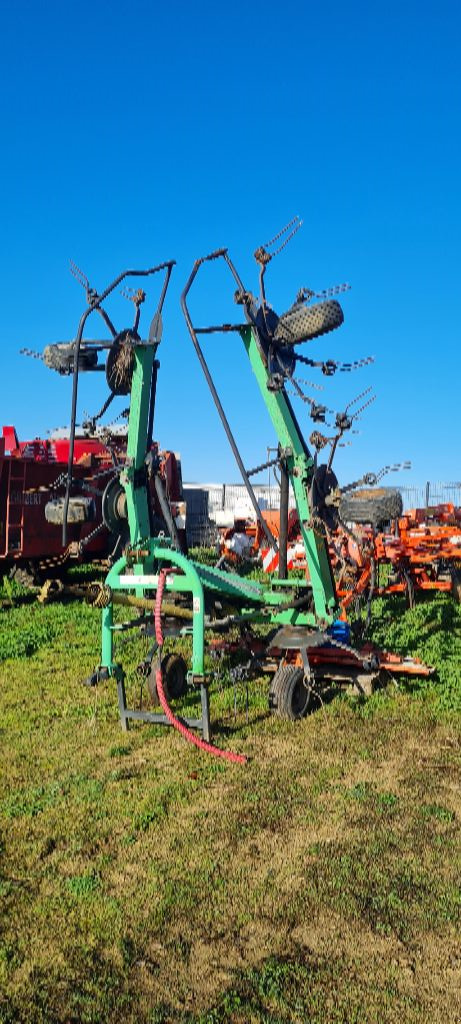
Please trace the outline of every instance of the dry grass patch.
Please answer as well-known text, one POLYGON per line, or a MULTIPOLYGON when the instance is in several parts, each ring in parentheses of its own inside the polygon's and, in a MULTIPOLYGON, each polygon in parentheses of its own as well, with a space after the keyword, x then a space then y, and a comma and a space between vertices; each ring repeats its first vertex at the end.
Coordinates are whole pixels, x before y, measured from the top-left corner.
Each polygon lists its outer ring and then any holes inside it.
POLYGON ((170 731, 148 726, 120 732, 114 687, 108 683, 92 694, 74 683, 97 660, 98 624, 95 617, 93 639, 86 632, 83 651, 57 639, 50 662, 46 648, 2 665, 1 861, 0 1020, 5 1024, 98 1024, 102 1021, 190 1024, 387 1024, 434 1024, 461 1019, 459 942, 460 737, 455 718, 434 717, 434 704, 392 691, 365 704, 338 701, 295 726, 266 716, 264 683, 253 687, 247 723, 242 689, 234 722, 232 689, 215 694, 212 705, 217 742, 251 754, 247 768, 232 767, 202 756, 170 731))

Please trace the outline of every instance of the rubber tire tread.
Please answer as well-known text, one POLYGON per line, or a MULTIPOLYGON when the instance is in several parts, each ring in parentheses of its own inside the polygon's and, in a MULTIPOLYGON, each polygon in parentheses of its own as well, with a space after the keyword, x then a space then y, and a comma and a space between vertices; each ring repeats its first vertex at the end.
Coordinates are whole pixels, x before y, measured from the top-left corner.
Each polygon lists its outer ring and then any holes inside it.
POLYGON ((300 303, 294 306, 280 317, 274 335, 274 340, 279 343, 292 345, 313 339, 340 327, 344 320, 344 315, 340 304, 335 300, 329 300, 309 306, 300 303))
POLYGON ((187 681, 187 666, 182 656, 174 653, 171 653, 162 660, 162 665, 163 683, 166 696, 168 700, 178 699, 185 696, 188 690, 187 681), (180 669, 181 678, 179 686, 177 685, 178 681, 175 677, 175 669, 180 669))
MULTIPOLYGON (((67 517, 68 524, 81 524, 92 521, 88 514, 89 508, 88 503, 83 503, 77 498, 71 498, 69 502, 67 517)), ((57 499, 56 501, 47 503, 45 514, 47 522, 57 525, 63 525, 64 509, 64 500, 57 499)))
POLYGON ((375 527, 379 527, 390 520, 398 519, 403 513, 403 503, 400 491, 394 488, 381 488, 372 490, 361 490, 343 494, 340 501, 339 514, 342 521, 347 522, 354 522, 360 524, 370 524, 375 527))
MULTIPOLYGON (((47 367, 56 371, 61 374, 68 375, 74 372, 74 357, 75 347, 74 343, 63 343, 46 346, 43 351, 43 362, 47 367)), ((82 349, 79 353, 78 365, 80 370, 91 370, 97 365, 98 359, 97 351, 82 349)))
POLYGON ((303 718, 307 715, 310 703, 310 694, 306 688, 306 700, 301 711, 296 711, 293 707, 293 698, 295 689, 304 677, 304 672, 302 668, 292 665, 283 665, 278 669, 273 678, 270 690, 273 696, 275 705, 273 709, 275 713, 279 717, 293 721, 303 718))
POLYGON ((276 671, 272 677, 269 689, 269 708, 274 714, 278 714, 278 687, 283 670, 288 666, 280 666, 276 671))
POLYGON ((453 599, 456 603, 461 604, 461 566, 456 566, 451 569, 452 588, 451 591, 453 599))
POLYGON ((22 565, 14 566, 9 573, 9 579, 13 580, 25 589, 30 589, 42 584, 43 578, 38 569, 33 563, 29 562, 26 566, 22 565))

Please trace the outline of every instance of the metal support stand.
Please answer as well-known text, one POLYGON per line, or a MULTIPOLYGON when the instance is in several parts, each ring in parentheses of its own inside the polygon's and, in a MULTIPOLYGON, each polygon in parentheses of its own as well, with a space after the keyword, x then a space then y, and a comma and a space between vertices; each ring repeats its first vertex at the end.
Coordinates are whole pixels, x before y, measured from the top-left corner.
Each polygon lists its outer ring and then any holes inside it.
MULTIPOLYGON (((113 667, 113 673, 116 678, 118 702, 121 726, 124 732, 129 731, 129 720, 135 720, 150 724, 170 726, 170 722, 166 715, 127 707, 124 671, 118 665, 113 667)), ((181 721, 190 728, 200 731, 205 741, 211 742, 211 734, 209 694, 207 685, 200 684, 201 718, 185 718, 181 716, 181 721)))
POLYGON ((121 726, 124 731, 128 731, 129 726, 128 723, 128 719, 129 715, 127 713, 126 694, 124 678, 124 673, 120 672, 117 676, 117 692, 121 725, 121 726))
POLYGON ((200 688, 201 698, 202 717, 201 724, 202 733, 204 741, 210 742, 211 737, 210 720, 209 695, 208 687, 202 684, 200 688))

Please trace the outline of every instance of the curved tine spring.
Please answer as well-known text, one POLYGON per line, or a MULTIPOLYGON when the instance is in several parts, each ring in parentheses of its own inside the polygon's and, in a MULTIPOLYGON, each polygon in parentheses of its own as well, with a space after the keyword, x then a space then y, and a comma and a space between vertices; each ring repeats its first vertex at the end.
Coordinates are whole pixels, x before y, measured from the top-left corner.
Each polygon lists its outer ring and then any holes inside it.
POLYGON ((337 369, 341 372, 351 372, 364 367, 370 365, 375 362, 375 357, 369 356, 349 363, 336 363, 337 369))
POLYGON ((317 297, 322 298, 326 298, 333 297, 339 294, 341 294, 351 289, 351 285, 347 282, 344 282, 327 288, 315 293, 317 297))
POLYGON ((142 288, 134 288, 129 286, 125 286, 124 288, 120 289, 120 294, 129 301, 134 303, 135 305, 139 305, 143 303, 146 297, 146 294, 142 288))
POLYGON ((302 356, 299 352, 295 352, 296 361, 308 366, 316 368, 322 368, 323 365, 322 361, 317 361, 305 356, 302 356))
POLYGON ((127 419, 129 412, 129 408, 125 408, 120 412, 108 423, 103 425, 101 428, 102 429, 111 431, 122 419, 127 419))
POLYGON ((302 389, 295 378, 291 378, 289 383, 291 383, 293 388, 289 393, 298 397, 305 403, 309 405, 314 411, 321 408, 326 413, 334 415, 334 410, 325 406, 318 406, 315 399, 304 393, 302 389))
MULTIPOLYGON (((290 222, 289 222, 269 241, 264 244, 264 248, 268 249, 287 233, 291 229, 298 231, 302 224, 302 222, 299 216, 295 215, 290 222)), ((286 242, 282 243, 286 245, 286 242)))
POLYGON ((296 302, 308 302, 312 298, 327 299, 343 293, 351 289, 351 284, 344 282, 319 291, 306 287, 300 289, 297 295, 296 302))
POLYGON ((320 360, 315 360, 297 353, 295 353, 296 362, 299 362, 312 368, 318 368, 326 376, 333 376, 341 365, 333 360, 322 361, 320 360))
POLYGON ((19 350, 19 354, 41 361, 43 361, 43 354, 30 349, 24 347, 19 350))
MULTIPOLYGON (((317 432, 313 432, 309 439, 310 443, 319 451, 326 446, 332 446, 335 442, 338 447, 346 447, 352 445, 352 441, 338 441, 338 435, 331 437, 327 437, 317 432)), ((352 433, 357 433, 357 431, 352 431, 352 433)))
POLYGON ((388 473, 392 472, 396 472, 411 469, 411 462, 407 460, 401 463, 397 463, 383 467, 376 475, 377 482, 384 476, 388 473))
POLYGON ((356 420, 364 411, 367 407, 371 405, 376 399, 376 395, 373 395, 352 415, 351 420, 352 421, 356 420))
POLYGON ((328 376, 333 376, 337 371, 342 372, 351 372, 369 365, 375 362, 375 357, 369 356, 349 363, 332 360, 324 360, 326 361, 315 360, 297 353, 296 354, 296 360, 313 368, 320 368, 324 374, 328 376))
POLYGON ((266 255, 266 262, 279 254, 287 245, 301 227, 303 222, 297 215, 268 242, 263 245, 257 252, 262 253, 266 255), (270 249, 281 237, 283 240, 279 246, 271 253, 268 252, 269 247, 270 249))
POLYGON ((303 385, 318 391, 323 391, 325 386, 306 379, 298 377, 294 378, 293 377, 290 379, 295 379, 299 385, 303 385))
POLYGON ((372 387, 370 386, 349 402, 346 406, 344 411, 347 412, 352 406, 358 402, 367 395, 371 393, 372 387))
POLYGON ((89 281, 87 277, 83 272, 75 263, 71 258, 69 261, 69 268, 72 275, 83 288, 86 292, 90 291, 90 286, 89 281))
POLYGON ((50 428, 47 428, 46 432, 45 432, 48 437, 50 437, 55 434, 59 432, 66 431, 64 430, 68 429, 68 425, 62 425, 64 424, 56 426, 56 425, 50 428))
POLYGON ((313 431, 309 438, 309 443, 315 447, 316 451, 319 452, 324 448, 332 443, 333 439, 326 436, 319 431, 313 431))

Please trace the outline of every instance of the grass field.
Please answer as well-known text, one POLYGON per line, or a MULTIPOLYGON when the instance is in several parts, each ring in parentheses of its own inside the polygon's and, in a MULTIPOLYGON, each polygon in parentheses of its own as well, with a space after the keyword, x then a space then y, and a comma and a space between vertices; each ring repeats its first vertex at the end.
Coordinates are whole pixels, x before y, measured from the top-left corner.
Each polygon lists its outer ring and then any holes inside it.
MULTIPOLYGON (((434 679, 409 687, 391 685, 367 701, 342 697, 294 725, 267 716, 267 679, 251 683, 247 714, 244 684, 239 683, 235 694, 224 663, 213 682, 211 704, 215 742, 249 755, 247 767, 233 767, 199 753, 172 731, 148 725, 121 732, 113 683, 89 691, 77 684, 99 661, 99 613, 77 604, 41 606, 27 602, 0 610, 1 848, 0 1021, 15 1022, 148 1022, 152 1024, 385 1024, 453 1024, 461 1020, 460 833, 461 611, 448 597, 438 597, 407 613, 399 599, 374 604, 373 632, 378 641, 397 651, 417 653, 438 667, 434 679)), ((129 641, 122 656, 132 666, 140 654, 129 641)), ((132 698, 139 698, 139 679, 131 678, 132 698)))

